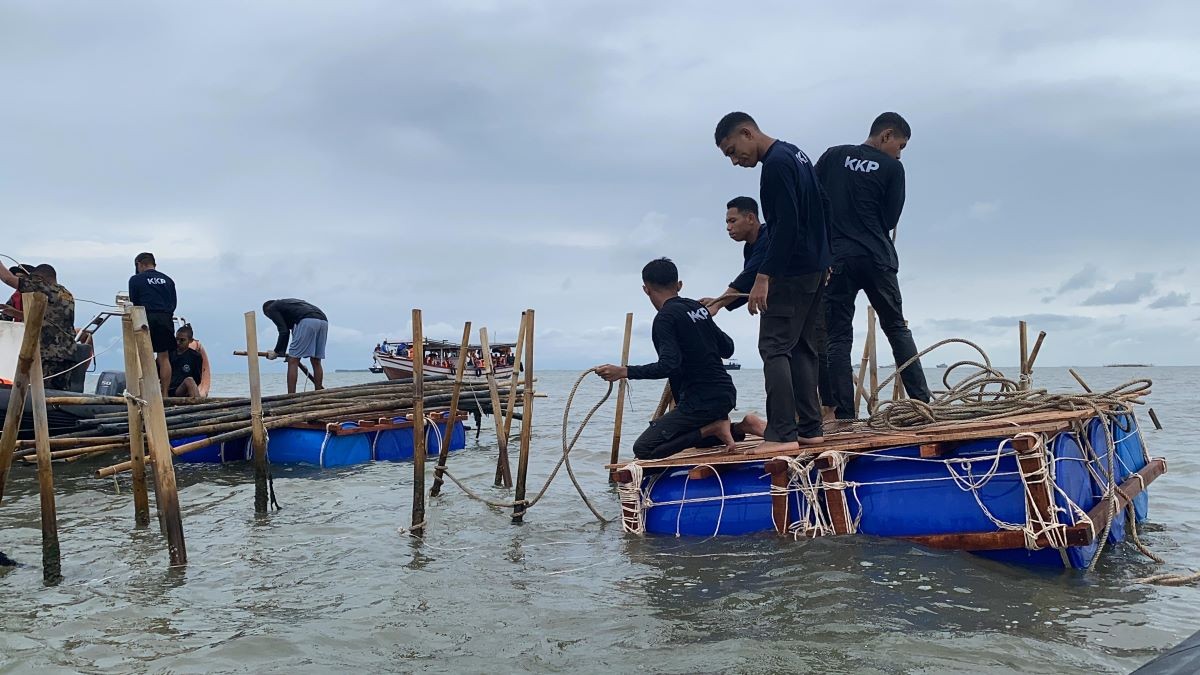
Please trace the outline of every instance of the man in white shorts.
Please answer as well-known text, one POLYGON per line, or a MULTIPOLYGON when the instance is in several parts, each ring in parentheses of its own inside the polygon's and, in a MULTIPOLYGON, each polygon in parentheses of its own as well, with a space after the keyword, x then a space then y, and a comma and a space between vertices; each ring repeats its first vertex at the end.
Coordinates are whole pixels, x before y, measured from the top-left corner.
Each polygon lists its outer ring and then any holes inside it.
POLYGON ((310 361, 315 389, 323 389, 323 371, 321 362, 324 358, 328 332, 328 321, 326 315, 314 305, 299 299, 287 298, 265 301, 262 307, 263 313, 274 322, 279 332, 275 348, 266 354, 269 360, 286 353, 288 367, 287 374, 288 393, 295 393, 300 360, 307 357, 310 361))

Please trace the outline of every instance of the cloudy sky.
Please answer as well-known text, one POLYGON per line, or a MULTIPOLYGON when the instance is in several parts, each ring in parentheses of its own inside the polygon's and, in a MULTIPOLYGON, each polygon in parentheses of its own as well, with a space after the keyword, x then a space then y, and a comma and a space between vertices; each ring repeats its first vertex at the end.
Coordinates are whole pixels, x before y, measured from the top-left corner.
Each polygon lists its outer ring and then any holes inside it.
MULTIPOLYGON (((739 194, 757 195, 758 171, 731 167, 711 142, 716 119, 734 109, 751 112, 767 132, 817 155, 829 145, 860 142, 876 113, 894 109, 908 118, 915 134, 905 154, 909 198, 898 233, 907 315, 919 345, 956 335, 979 341, 1000 364, 1015 363, 1017 319, 1050 333, 1038 365, 1084 365, 1123 361, 1200 364, 1200 241, 1193 199, 1200 187, 1195 123, 1200 111, 1200 6, 1177 2, 672 3, 554 1, 157 3, 5 0, 0 2, 0 214, 5 234, 0 252, 27 262, 52 262, 76 297, 106 302, 125 287, 135 253, 150 249, 179 286, 180 313, 192 321, 221 372, 239 367, 228 352, 243 343, 242 313, 276 297, 303 297, 325 308, 331 320, 330 365, 363 368, 376 341, 408 334, 412 307, 424 309, 426 336, 457 339, 467 318, 511 340, 522 308, 537 308, 539 367, 581 367, 618 358, 624 312, 636 312, 635 361, 650 358, 650 306, 640 291, 639 270, 650 257, 671 256, 694 297, 719 294, 740 266, 740 250, 723 232, 724 202, 739 194)), ((721 318, 745 365, 756 366, 756 320, 743 312, 721 318)), ((99 334, 101 347, 119 338, 112 325, 99 334)), ((98 307, 79 304, 80 325, 98 307)), ((120 367, 115 350, 101 366, 120 367)))

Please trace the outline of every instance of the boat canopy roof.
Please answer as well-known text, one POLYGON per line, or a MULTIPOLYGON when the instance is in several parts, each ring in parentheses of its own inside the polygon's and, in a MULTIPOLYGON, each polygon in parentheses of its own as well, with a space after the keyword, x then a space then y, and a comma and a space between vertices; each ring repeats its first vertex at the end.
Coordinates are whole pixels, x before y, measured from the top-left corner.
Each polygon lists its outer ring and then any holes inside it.
MULTIPOLYGON (((450 342, 442 340, 438 340, 424 339, 424 349, 429 350, 457 350, 462 344, 458 342, 450 342)), ((515 348, 516 343, 498 342, 489 344, 490 349, 515 348)), ((383 344, 394 345, 403 343, 408 345, 411 341, 403 340, 385 340, 383 344)), ((476 344, 469 344, 467 349, 480 349, 482 345, 476 344)))

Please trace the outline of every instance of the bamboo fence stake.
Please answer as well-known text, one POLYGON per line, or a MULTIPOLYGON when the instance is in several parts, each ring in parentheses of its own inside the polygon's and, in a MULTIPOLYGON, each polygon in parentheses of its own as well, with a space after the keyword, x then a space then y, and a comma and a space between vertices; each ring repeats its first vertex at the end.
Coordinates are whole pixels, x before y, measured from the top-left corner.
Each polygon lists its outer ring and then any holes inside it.
POLYGON ((37 444, 37 473, 39 486, 43 557, 43 577, 45 585, 53 585, 61 581, 61 559, 49 442, 49 428, 40 352, 35 352, 30 375, 30 384, 35 437, 37 444))
MULTIPOLYGON (((132 468, 132 487, 135 512, 135 527, 146 527, 150 524, 148 494, 145 467, 145 446, 143 432, 142 412, 137 402, 131 399, 125 400, 128 419, 129 445, 132 468)), ((140 383, 141 372, 131 315, 127 310, 121 320, 122 324, 124 359, 126 378, 126 391, 136 399, 140 399, 142 394, 140 383)))
POLYGON ((496 430, 498 443, 498 451, 503 454, 506 460, 497 464, 498 468, 502 470, 502 485, 507 488, 512 487, 512 477, 508 470, 507 453, 507 439, 504 434, 504 424, 503 417, 498 413, 502 409, 494 372, 494 365, 492 360, 486 327, 480 327, 481 352, 484 360, 486 377, 496 430))
POLYGON ((5 487, 23 416, 26 396, 34 355, 39 352, 40 337, 46 304, 46 297, 39 293, 27 293, 22 296, 24 311, 24 333, 11 388, 2 434, 0 434, 0 502, 2 502, 5 487))
POLYGON ((525 386, 523 394, 523 412, 520 441, 520 446, 514 500, 515 504, 512 519, 514 523, 522 522, 526 507, 524 503, 526 495, 526 487, 533 417, 533 380, 534 360, 535 314, 534 309, 527 309, 527 338, 525 342, 525 386))
POLYGON ((878 403, 878 397, 877 393, 879 380, 878 375, 877 345, 876 328, 876 314, 873 308, 868 308, 868 332, 869 360, 870 394, 868 400, 868 414, 873 414, 878 403))
POLYGON ((414 477, 411 534, 416 537, 423 537, 425 530, 425 489, 424 485, 425 473, 426 447, 424 408, 424 376, 423 369, 425 356, 422 320, 422 313, 420 309, 412 309, 412 342, 415 352, 412 360, 414 384, 413 407, 414 477))
POLYGON ((1156 430, 1163 430, 1163 426, 1159 420, 1158 417, 1153 408, 1149 408, 1148 412, 1156 430))
POLYGON ((141 366, 141 386, 147 409, 142 412, 150 449, 153 456, 156 481, 156 499, 166 533, 171 566, 187 565, 187 557, 170 442, 162 400, 162 393, 144 307, 136 306, 131 309, 131 318, 136 340, 138 355, 141 366))
POLYGON ((1019 326, 1020 360, 1020 370, 1019 385, 1022 390, 1029 389, 1028 368, 1029 353, 1028 344, 1027 321, 1019 320, 1019 326))
MULTIPOLYGON (((466 365, 466 360, 472 324, 468 320, 464 326, 464 330, 458 357, 453 390, 447 419, 446 430, 439 451, 439 455, 433 483, 430 490, 430 497, 435 497, 439 495, 443 484, 443 476, 447 463, 454 428, 457 422, 457 413, 462 381, 466 365)), ((493 411, 494 416, 497 411, 493 411)))
POLYGON ((858 412, 862 404, 867 398, 865 387, 869 365, 870 350, 869 341, 864 339, 863 350, 857 375, 854 379, 855 388, 854 399, 854 416, 858 417, 858 412))
MULTIPOLYGON (((613 437, 610 455, 610 464, 616 464, 619 458, 619 452, 622 433, 623 415, 623 409, 628 383, 627 378, 622 378, 619 383, 615 411, 613 437)), ((631 312, 626 315, 621 358, 621 367, 627 367, 629 359, 633 321, 634 314, 631 312)), ((614 482, 611 472, 609 482, 614 482)))
POLYGON ((673 394, 668 381, 664 386, 660 399, 650 421, 655 421, 664 415, 669 408, 673 400, 673 394))
POLYGON ((256 514, 266 514, 268 510, 268 476, 267 439, 263 419, 259 355, 257 340, 256 317, 255 311, 248 311, 244 315, 247 348, 246 353, 254 356, 247 356, 250 402, 251 441, 253 451, 255 474, 255 489, 254 506, 256 514))
POLYGON ((1039 331, 1039 335, 1035 341, 1027 361, 1027 366, 1031 380, 1032 382, 1032 373, 1034 365, 1044 340, 1048 334, 1044 331, 1039 331))
POLYGON ((1069 368, 1068 371, 1087 393, 1092 393, 1093 391, 1079 374, 1079 373, 1072 368, 1069 368))
POLYGON ((498 454, 494 485, 507 487, 511 486, 511 472, 509 456, 507 451, 507 441, 511 436, 511 427, 514 417, 517 392, 522 363, 522 352, 526 335, 527 321, 526 313, 522 312, 517 339, 513 355, 514 360, 508 395, 507 408, 504 414, 504 436, 506 444, 498 454), (510 476, 506 482, 504 476, 510 476))

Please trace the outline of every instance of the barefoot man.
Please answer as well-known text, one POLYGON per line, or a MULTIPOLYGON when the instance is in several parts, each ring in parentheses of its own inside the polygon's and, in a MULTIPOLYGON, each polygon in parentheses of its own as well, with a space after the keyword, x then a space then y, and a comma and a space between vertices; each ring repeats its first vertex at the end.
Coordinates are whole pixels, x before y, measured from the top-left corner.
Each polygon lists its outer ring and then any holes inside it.
POLYGON ((731 378, 723 366, 722 359, 732 357, 735 343, 714 322, 708 310, 696 301, 679 295, 682 286, 675 263, 662 257, 649 263, 642 270, 643 289, 657 311, 652 328, 652 339, 660 360, 652 364, 624 367, 610 364, 597 367, 597 373, 609 383, 622 379, 669 379, 676 407, 649 425, 634 444, 634 455, 639 459, 661 459, 691 447, 710 447, 722 445, 731 450, 734 446, 734 434, 744 437, 745 433, 761 434, 766 421, 752 415, 732 427, 727 415, 736 405, 736 391, 731 378))
POLYGON ((827 202, 808 157, 794 145, 765 135, 748 113, 733 112, 720 119, 715 132, 716 146, 736 166, 752 168, 761 163, 760 201, 770 233, 764 258, 759 266, 747 303, 750 314, 762 313, 759 336, 759 351, 762 358, 767 400, 767 425, 764 442, 755 452, 795 450, 799 444, 814 444, 823 441, 821 408, 818 393, 818 322, 826 273, 831 261, 827 229, 827 202))

